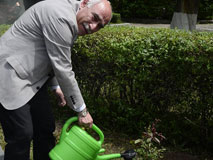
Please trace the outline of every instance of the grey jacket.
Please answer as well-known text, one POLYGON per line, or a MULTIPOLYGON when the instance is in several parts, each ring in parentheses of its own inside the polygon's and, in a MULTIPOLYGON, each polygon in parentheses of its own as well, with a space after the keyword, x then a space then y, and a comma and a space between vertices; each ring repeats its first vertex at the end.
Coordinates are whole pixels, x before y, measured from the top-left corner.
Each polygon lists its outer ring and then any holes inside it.
POLYGON ((20 107, 27 103, 37 92, 48 79, 53 71, 58 82, 65 96, 68 105, 77 112, 84 103, 81 93, 76 80, 74 72, 72 71, 71 56, 71 50, 73 43, 77 37, 78 29, 76 19, 76 14, 79 8, 79 2, 72 0, 47 0, 38 3, 26 11, 10 28, 0 39, 0 103, 7 109, 12 110, 20 107))

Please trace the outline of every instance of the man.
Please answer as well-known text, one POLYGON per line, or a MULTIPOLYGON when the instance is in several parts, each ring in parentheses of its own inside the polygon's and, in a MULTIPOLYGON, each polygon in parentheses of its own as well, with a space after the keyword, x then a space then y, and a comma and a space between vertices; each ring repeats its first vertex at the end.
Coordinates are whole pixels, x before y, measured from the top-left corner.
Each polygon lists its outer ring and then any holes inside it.
POLYGON ((110 21, 112 14, 111 4, 106 0, 83 0, 80 2, 72 0, 47 0, 38 3, 28 9, 11 27, 0 39, 0 119, 7 144, 5 148, 5 160, 29 160, 29 153, 30 143, 33 138, 33 152, 34 160, 44 160, 48 159, 48 153, 55 145, 55 141, 52 133, 55 129, 53 116, 51 112, 51 108, 47 98, 47 83, 48 79, 53 87, 55 92, 60 98, 60 105, 68 104, 74 111, 78 112, 79 122, 82 125, 91 126, 93 122, 92 118, 87 110, 79 88, 73 70, 72 72, 71 56, 70 52, 73 44, 77 37, 96 32, 105 26, 110 21))

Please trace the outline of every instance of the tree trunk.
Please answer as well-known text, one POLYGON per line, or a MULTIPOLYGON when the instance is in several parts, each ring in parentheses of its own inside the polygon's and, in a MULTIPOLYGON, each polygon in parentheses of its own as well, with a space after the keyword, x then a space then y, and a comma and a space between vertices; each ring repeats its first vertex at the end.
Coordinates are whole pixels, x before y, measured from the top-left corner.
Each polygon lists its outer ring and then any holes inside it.
POLYGON ((4 153, 0 145, 0 160, 4 160, 4 153))
POLYGON ((197 17, 198 11, 200 0, 177 0, 177 5, 176 10, 173 15, 172 21, 170 26, 172 30, 173 29, 175 28, 189 30, 191 31, 196 29, 197 17))

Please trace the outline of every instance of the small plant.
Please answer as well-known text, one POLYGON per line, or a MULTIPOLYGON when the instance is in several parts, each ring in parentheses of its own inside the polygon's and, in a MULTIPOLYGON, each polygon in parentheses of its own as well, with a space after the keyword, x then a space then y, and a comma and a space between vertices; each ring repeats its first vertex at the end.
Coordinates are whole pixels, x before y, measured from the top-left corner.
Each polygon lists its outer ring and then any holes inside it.
POLYGON ((163 158, 163 151, 164 153, 166 149, 164 147, 160 146, 161 141, 165 139, 165 137, 161 134, 163 133, 158 133, 156 130, 156 124, 161 120, 157 119, 153 122, 152 127, 150 124, 147 129, 146 127, 146 132, 143 132, 142 137, 141 139, 138 139, 133 142, 137 145, 137 147, 136 151, 137 151, 139 157, 145 160, 158 160, 162 158, 163 158))

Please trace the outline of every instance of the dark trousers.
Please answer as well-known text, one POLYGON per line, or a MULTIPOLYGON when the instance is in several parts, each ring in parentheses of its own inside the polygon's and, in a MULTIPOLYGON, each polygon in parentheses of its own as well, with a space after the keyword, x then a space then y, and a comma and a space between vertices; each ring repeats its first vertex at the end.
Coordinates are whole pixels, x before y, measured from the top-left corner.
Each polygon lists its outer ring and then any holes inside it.
POLYGON ((52 113, 52 109, 48 99, 47 87, 43 86, 35 96, 25 105, 18 109, 14 110, 6 110, 0 103, 0 120, 3 130, 5 138, 6 143, 5 152, 5 160, 29 160, 29 157, 31 140, 33 140, 33 156, 34 160, 48 160, 48 154, 50 150, 54 147, 55 143, 55 139, 53 135, 55 128, 55 123, 54 118, 52 113))

